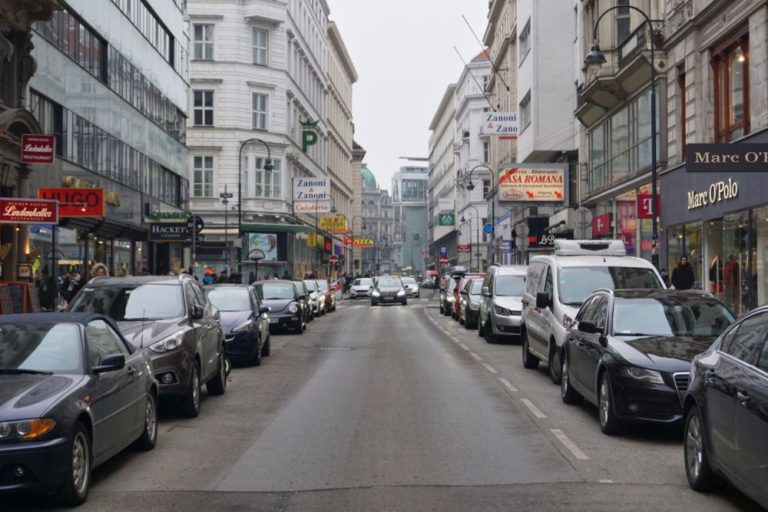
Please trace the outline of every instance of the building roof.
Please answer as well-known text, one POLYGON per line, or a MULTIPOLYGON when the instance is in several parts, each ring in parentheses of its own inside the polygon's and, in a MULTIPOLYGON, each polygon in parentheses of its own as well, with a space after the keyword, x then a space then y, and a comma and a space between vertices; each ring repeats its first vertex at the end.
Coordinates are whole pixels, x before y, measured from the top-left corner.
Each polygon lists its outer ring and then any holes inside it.
POLYGON ((363 185, 366 188, 377 188, 377 182, 372 172, 364 162, 361 167, 361 170, 363 185))
POLYGON ((489 49, 485 49, 477 55, 472 59, 472 62, 483 61, 490 61, 490 51, 489 49))

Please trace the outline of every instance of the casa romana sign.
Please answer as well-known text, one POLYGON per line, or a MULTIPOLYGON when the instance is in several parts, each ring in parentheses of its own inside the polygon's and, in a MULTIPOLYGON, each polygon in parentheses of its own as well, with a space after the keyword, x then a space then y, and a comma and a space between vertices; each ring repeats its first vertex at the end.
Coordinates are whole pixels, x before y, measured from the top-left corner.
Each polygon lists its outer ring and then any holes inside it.
POLYGON ((719 203, 726 201, 737 199, 739 192, 739 187, 737 182, 730 178, 727 180, 722 180, 712 183, 706 190, 692 191, 688 191, 687 196, 687 209, 692 210, 719 203))
POLYGON ((768 144, 758 143, 719 144, 686 144, 686 172, 717 172, 721 173, 742 172, 768 172, 768 144))

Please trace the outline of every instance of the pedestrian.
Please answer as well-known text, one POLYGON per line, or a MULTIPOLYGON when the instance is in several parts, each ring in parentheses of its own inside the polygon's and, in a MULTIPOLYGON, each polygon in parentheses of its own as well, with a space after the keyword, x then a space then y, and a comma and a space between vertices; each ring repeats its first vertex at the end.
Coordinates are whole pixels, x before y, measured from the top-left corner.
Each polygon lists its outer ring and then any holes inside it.
POLYGON ((216 280, 216 284, 226 284, 228 280, 228 274, 226 269, 223 269, 219 275, 218 279, 216 280))
POLYGON ((91 277, 109 277, 109 272, 105 264, 101 263, 97 263, 92 267, 91 272, 91 277))
POLYGON ((689 264, 686 256, 682 256, 679 261, 678 265, 673 270, 671 280, 673 286, 679 290, 687 290, 692 288, 694 283, 694 274, 691 265, 689 264))
POLYGON ((284 280, 291 280, 291 276, 286 268, 283 273, 282 278, 284 280))
POLYGON ((38 284, 40 306, 45 310, 50 311, 54 310, 56 298, 58 294, 58 288, 55 277, 49 273, 47 265, 43 270, 38 284))

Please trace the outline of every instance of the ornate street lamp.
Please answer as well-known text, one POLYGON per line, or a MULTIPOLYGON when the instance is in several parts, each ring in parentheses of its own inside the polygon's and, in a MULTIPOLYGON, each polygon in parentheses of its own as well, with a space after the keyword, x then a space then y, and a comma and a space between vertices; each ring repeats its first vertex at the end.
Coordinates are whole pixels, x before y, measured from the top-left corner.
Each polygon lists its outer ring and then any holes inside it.
POLYGON ((238 275, 242 277, 242 270, 241 266, 242 258, 243 231, 242 230, 242 152, 244 147, 249 143, 258 142, 264 145, 268 154, 264 164, 263 169, 268 172, 273 170, 274 166, 272 165, 270 147, 265 141, 259 138, 250 138, 241 142, 239 150, 238 171, 238 237, 240 241, 240 246, 238 249, 238 260, 237 265, 238 271, 238 275))

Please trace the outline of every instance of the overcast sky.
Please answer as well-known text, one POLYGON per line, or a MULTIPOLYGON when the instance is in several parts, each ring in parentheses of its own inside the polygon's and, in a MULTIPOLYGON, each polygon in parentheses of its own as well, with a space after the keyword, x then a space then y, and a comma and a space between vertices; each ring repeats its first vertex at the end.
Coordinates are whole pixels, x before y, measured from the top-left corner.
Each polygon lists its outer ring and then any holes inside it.
POLYGON ((486 25, 488 0, 327 0, 330 8, 330 19, 336 21, 360 78, 353 88, 353 113, 355 125, 355 139, 367 152, 364 161, 374 173, 380 187, 391 191, 391 179, 400 166, 408 164, 400 156, 415 156, 428 157, 429 126, 447 86, 458 81, 464 65, 454 49, 456 47, 466 63, 482 51, 461 15, 464 15, 481 41, 486 25))

